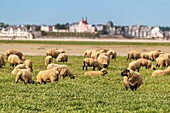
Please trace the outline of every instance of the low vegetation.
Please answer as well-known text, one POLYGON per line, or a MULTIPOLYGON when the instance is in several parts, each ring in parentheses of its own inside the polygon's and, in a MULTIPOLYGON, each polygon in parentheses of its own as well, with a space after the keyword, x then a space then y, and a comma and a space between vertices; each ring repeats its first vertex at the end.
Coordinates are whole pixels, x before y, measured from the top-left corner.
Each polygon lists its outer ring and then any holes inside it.
MULTIPOLYGON (((169 101, 170 95, 169 96, 170 89, 170 76, 155 77, 151 77, 152 69, 146 70, 143 66, 140 70, 141 75, 143 76, 144 82, 139 88, 135 91, 128 90, 126 91, 122 83, 122 78, 120 74, 128 65, 130 61, 126 62, 126 57, 118 57, 116 61, 113 60, 109 66, 108 70, 108 74, 105 76, 101 76, 89 77, 83 75, 86 70, 82 70, 82 61, 84 57, 80 56, 69 56, 68 62, 63 64, 67 64, 68 66, 76 76, 74 80, 67 77, 64 79, 60 78, 57 83, 49 83, 40 85, 36 83, 24 85, 23 82, 15 83, 15 76, 10 74, 12 70, 8 63, 0 71, 0 88, 1 92, 0 99, 0 112, 28 112, 26 113, 41 112, 53 113, 62 112, 60 113, 67 112, 123 112, 163 112, 167 113, 170 112, 170 99, 169 101)), ((33 77, 36 81, 36 76, 39 71, 46 69, 44 64, 44 60, 45 56, 25 56, 33 61, 33 77)), ((90 67, 89 70, 93 70, 90 67)))

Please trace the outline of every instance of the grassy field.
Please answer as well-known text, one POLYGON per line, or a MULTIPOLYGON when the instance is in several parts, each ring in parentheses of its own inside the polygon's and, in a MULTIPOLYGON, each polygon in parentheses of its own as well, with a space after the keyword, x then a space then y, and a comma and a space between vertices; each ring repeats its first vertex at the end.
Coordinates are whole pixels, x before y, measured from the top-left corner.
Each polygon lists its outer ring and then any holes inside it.
MULTIPOLYGON (((24 85, 23 82, 15 83, 15 76, 11 75, 12 67, 10 67, 8 63, 0 71, 0 89, 1 93, 0 98, 0 112, 10 112, 8 113, 17 112, 31 113, 44 112, 49 113, 80 112, 93 112, 97 113, 102 112, 123 112, 128 113, 135 112, 139 113, 146 112, 150 113, 151 112, 166 113, 170 112, 170 76, 156 77, 151 77, 152 70, 147 70, 142 67, 140 73, 142 74, 144 81, 137 91, 126 90, 122 84, 122 78, 120 74, 127 66, 129 62, 126 61, 126 57, 118 57, 116 61, 113 60, 109 66, 108 70, 108 74, 105 76, 91 77, 87 77, 83 75, 86 70, 82 70, 82 64, 83 56, 69 56, 69 60, 67 64, 70 69, 76 75, 76 79, 73 80, 68 77, 64 79, 61 78, 57 83, 49 83, 40 85, 35 83, 36 84, 30 84, 24 85)), ((35 81, 38 71, 46 69, 44 64, 44 60, 45 56, 25 56, 33 61, 33 75, 35 81)), ((93 70, 90 67, 89 70, 93 70)))

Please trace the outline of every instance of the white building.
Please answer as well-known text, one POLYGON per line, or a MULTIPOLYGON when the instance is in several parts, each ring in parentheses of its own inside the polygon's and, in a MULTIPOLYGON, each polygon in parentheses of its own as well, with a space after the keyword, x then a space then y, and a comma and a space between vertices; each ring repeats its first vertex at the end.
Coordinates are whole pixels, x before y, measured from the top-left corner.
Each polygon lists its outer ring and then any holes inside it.
POLYGON ((43 31, 48 32, 52 31, 52 26, 42 25, 41 24, 40 30, 43 31))
POLYGON ((72 32, 89 32, 94 33, 96 30, 95 26, 91 25, 86 22, 88 21, 83 19, 81 20, 79 21, 81 22, 72 24, 69 26, 69 31, 72 32))
POLYGON ((163 38, 164 37, 162 32, 161 31, 159 27, 153 27, 151 30, 151 37, 154 38, 163 38))
POLYGON ((33 37, 32 32, 31 34, 25 26, 10 26, 6 28, 3 28, 0 32, 0 37, 4 37, 19 38, 25 38, 32 39, 33 37))

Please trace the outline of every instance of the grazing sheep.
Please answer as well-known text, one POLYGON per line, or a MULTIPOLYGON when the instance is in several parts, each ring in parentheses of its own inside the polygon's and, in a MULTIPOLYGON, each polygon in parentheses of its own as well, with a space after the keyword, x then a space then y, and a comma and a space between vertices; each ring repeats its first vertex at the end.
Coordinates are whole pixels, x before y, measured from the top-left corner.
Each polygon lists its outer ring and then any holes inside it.
POLYGON ((168 67, 164 70, 157 70, 153 72, 152 71, 152 76, 161 76, 170 75, 170 67, 168 67))
POLYGON ((102 53, 102 54, 99 55, 97 59, 97 60, 99 64, 100 65, 104 68, 108 68, 110 61, 110 57, 109 56, 102 53))
POLYGON ((155 61, 156 59, 157 58, 158 58, 160 54, 161 54, 163 53, 159 50, 157 51, 153 51, 149 52, 149 58, 151 61, 155 61))
POLYGON ((129 63, 128 69, 135 71, 136 70, 139 72, 141 65, 138 61, 133 61, 129 63))
POLYGON ((102 67, 98 62, 96 59, 90 58, 87 58, 83 59, 83 71, 85 66, 87 71, 88 70, 87 67, 93 67, 93 69, 94 71, 96 66, 100 71, 102 68, 102 67))
POLYGON ((53 59, 52 56, 46 56, 45 59, 45 66, 47 66, 47 65, 52 63, 53 59))
POLYGON ((32 63, 33 62, 29 59, 28 59, 24 61, 24 66, 25 64, 26 69, 31 70, 29 71, 33 72, 32 63))
POLYGON ((84 57, 86 57, 90 58, 93 50, 85 50, 84 53, 84 57))
POLYGON ((20 64, 18 65, 12 70, 11 74, 13 75, 17 75, 18 71, 21 69, 26 69, 25 65, 24 64, 20 64))
POLYGON ((20 79, 22 82, 23 80, 24 84, 30 83, 34 83, 33 78, 32 80, 32 75, 30 71, 26 69, 20 69, 17 74, 15 80, 15 81, 17 84, 20 79))
POLYGON ((45 85, 46 83, 46 82, 50 81, 48 82, 54 82, 58 81, 59 77, 59 72, 55 69, 47 69, 49 70, 44 70, 39 72, 37 76, 37 82, 40 84, 44 83, 45 85))
POLYGON ((59 75, 63 77, 63 79, 68 76, 72 79, 75 79, 75 77, 71 71, 68 67, 67 65, 59 65, 53 69, 56 69, 59 73, 59 75))
POLYGON ((47 67, 47 69, 56 69, 59 73, 59 75, 63 77, 63 79, 67 76, 68 76, 72 79, 75 79, 75 77, 68 67, 67 65, 51 64, 50 63, 47 67))
POLYGON ((121 76, 125 77, 123 79, 123 83, 127 91, 128 87, 129 88, 133 91, 133 90, 137 90, 137 88, 141 85, 143 80, 141 75, 137 72, 133 71, 134 70, 125 69, 121 74, 121 76))
POLYGON ((0 54, 0 68, 3 68, 1 67, 6 65, 5 64, 4 55, 2 54, 0 54))
POLYGON ((156 58, 156 66, 159 67, 168 67, 170 64, 170 59, 167 57, 160 57, 156 58))
POLYGON ((60 53, 57 58, 56 61, 59 62, 63 62, 63 63, 68 61, 68 55, 65 54, 67 53, 60 53))
POLYGON ((46 52, 46 56, 51 56, 56 59, 60 53, 65 53, 65 51, 61 49, 53 48, 55 49, 47 49, 46 52))
POLYGON ((99 71, 88 71, 84 73, 84 75, 89 76, 104 76, 108 73, 106 69, 103 69, 99 71))
POLYGON ((143 58, 141 58, 137 60, 140 64, 141 66, 145 66, 147 70, 148 69, 151 68, 155 70, 155 67, 153 67, 152 62, 150 60, 143 58))
POLYGON ((25 60, 25 57, 22 52, 12 49, 8 49, 8 51, 7 49, 5 53, 7 57, 6 57, 8 60, 9 55, 14 54, 18 56, 20 60, 25 60))
POLYGON ((129 52, 128 51, 127 60, 135 59, 139 59, 140 57, 140 55, 141 53, 135 50, 133 50, 129 52))
POLYGON ((14 67, 15 66, 22 63, 22 62, 17 55, 13 54, 11 54, 10 56, 9 54, 8 61, 10 64, 10 65, 14 67))

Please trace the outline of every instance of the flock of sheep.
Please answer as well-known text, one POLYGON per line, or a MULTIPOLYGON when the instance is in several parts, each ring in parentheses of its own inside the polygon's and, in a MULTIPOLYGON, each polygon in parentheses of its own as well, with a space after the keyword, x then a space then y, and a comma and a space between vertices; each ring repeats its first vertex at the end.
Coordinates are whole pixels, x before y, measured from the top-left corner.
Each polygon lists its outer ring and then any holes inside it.
MULTIPOLYGON (((141 65, 146 67, 146 69, 150 69, 150 68, 154 70, 152 74, 152 76, 161 76, 170 74, 170 67, 168 67, 170 64, 170 53, 164 53, 158 50, 159 51, 153 51, 146 53, 141 53, 135 50, 133 50, 127 53, 127 60, 131 61, 131 59, 136 59, 131 62, 130 62, 128 66, 121 74, 123 77, 123 83, 126 89, 130 88, 132 90, 136 90, 142 83, 142 77, 140 73, 139 73, 141 65), (164 70, 156 70, 156 67, 164 67, 164 70), (156 66, 155 67, 153 64, 153 61, 156 61, 156 66), (137 70, 138 72, 135 71, 137 70)), ((67 76, 74 80, 75 76, 71 71, 68 66, 63 64, 64 65, 54 64, 53 61, 53 57, 58 62, 63 62, 63 63, 68 61, 68 56, 63 49, 59 49, 55 48, 54 49, 50 49, 46 50, 45 65, 48 68, 45 70, 43 70, 38 73, 36 79, 37 79, 37 83, 42 84, 42 83, 46 84, 46 82, 54 82, 58 81, 60 77, 61 77, 65 78, 67 76)), ((82 69, 88 70, 88 67, 93 67, 93 71, 86 71, 83 75, 90 76, 103 76, 107 74, 107 69, 109 65, 111 60, 114 59, 116 60, 117 55, 115 51, 111 49, 100 49, 96 50, 85 50, 84 52, 84 56, 82 69), (98 71, 94 69, 98 67, 98 71)), ((20 80, 24 82, 25 84, 30 83, 34 83, 34 81, 32 75, 33 70, 32 65, 32 61, 29 59, 25 59, 25 58, 22 52, 16 50, 10 49, 6 50, 5 54, 7 59, 7 61, 10 65, 14 67, 14 68, 11 73, 11 74, 16 76, 15 81, 16 83, 20 80), (22 61, 25 60, 24 62, 22 61)), ((5 65, 5 61, 4 56, 3 54, 0 54, 0 68, 5 65)))

